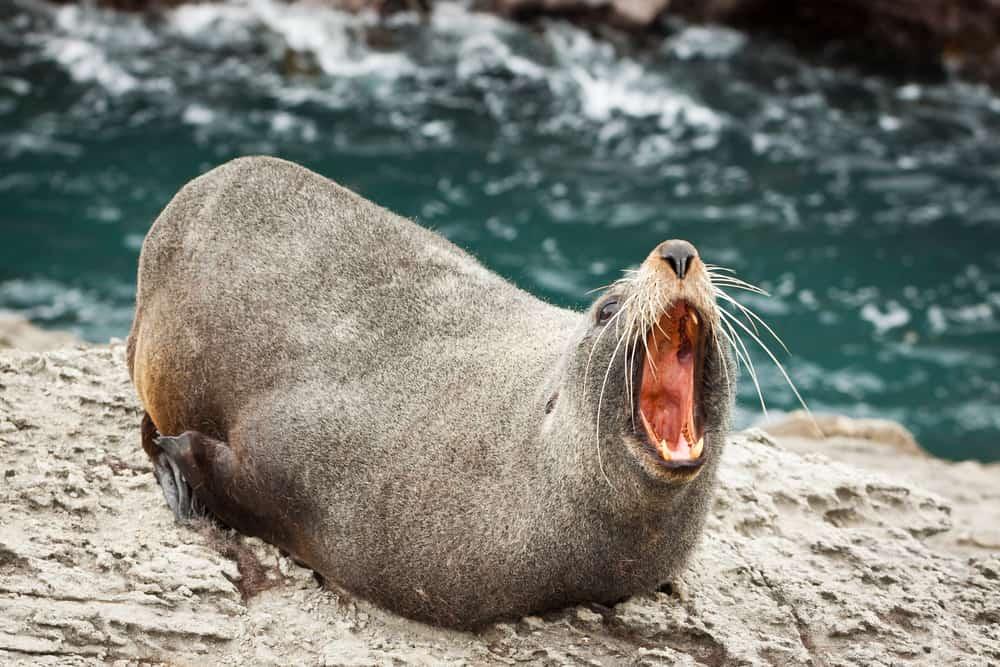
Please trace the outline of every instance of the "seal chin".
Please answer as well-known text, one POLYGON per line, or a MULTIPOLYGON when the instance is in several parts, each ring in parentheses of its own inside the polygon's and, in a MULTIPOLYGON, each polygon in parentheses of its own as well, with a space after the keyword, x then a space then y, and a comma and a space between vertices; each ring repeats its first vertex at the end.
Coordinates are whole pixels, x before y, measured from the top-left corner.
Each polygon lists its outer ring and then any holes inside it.
POLYGON ((641 348, 642 362, 636 370, 635 385, 639 387, 632 407, 634 428, 629 440, 634 440, 632 447, 644 460, 647 471, 674 479, 693 478, 706 460, 701 389, 707 336, 706 318, 689 302, 682 300, 675 303, 663 313, 659 320, 646 335, 646 344, 641 348))

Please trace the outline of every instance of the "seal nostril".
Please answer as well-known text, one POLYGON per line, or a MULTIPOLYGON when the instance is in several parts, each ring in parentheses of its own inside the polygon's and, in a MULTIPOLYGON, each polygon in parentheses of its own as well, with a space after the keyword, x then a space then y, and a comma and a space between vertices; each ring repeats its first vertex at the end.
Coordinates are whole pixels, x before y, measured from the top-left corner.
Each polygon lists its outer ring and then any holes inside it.
POLYGON ((692 244, 686 241, 680 240, 674 240, 665 242, 661 245, 659 254, 679 278, 683 279, 688 271, 693 261, 697 256, 697 252, 692 244))

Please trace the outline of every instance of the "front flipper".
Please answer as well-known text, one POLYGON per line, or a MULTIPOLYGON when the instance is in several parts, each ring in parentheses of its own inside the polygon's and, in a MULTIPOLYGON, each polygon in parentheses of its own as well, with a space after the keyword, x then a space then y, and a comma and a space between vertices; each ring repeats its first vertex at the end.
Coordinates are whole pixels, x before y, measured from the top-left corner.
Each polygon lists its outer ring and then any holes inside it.
POLYGON ((195 494, 183 470, 189 469, 194 459, 192 452, 192 438, 189 432, 176 437, 162 436, 154 438, 153 442, 159 451, 153 460, 154 474, 162 490, 168 506, 179 522, 185 523, 207 515, 205 507, 195 494))

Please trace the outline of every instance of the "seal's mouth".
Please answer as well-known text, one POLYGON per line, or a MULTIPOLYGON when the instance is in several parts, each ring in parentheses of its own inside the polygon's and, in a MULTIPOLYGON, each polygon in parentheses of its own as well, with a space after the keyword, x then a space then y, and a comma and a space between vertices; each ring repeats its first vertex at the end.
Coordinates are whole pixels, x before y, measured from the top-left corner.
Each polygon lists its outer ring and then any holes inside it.
POLYGON ((647 335, 641 368, 637 373, 640 387, 634 408, 636 412, 636 434, 660 465, 670 468, 697 468, 702 464, 704 452, 704 419, 699 388, 703 367, 705 343, 705 321, 695 308, 685 301, 679 301, 665 312, 647 335))

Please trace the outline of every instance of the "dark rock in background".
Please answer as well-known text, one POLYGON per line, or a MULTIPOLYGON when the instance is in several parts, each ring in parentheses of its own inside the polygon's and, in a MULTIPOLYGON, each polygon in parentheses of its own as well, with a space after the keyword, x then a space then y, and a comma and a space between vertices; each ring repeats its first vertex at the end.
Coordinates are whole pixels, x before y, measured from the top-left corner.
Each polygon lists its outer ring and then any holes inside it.
MULTIPOLYGON (((516 20, 532 20, 542 16, 560 16, 595 28, 607 25, 634 33, 662 30, 662 19, 673 16, 696 22, 721 23, 752 31, 762 31, 779 36, 806 50, 835 48, 843 60, 909 74, 942 75, 951 72, 969 79, 1000 85, 1000 0, 563 0, 478 0, 479 8, 516 20)), ((383 15, 401 11, 429 12, 432 0, 315 0, 321 4, 349 11, 372 9, 383 15)), ((98 0, 98 4, 129 11, 167 8, 181 4, 185 0, 98 0)))

